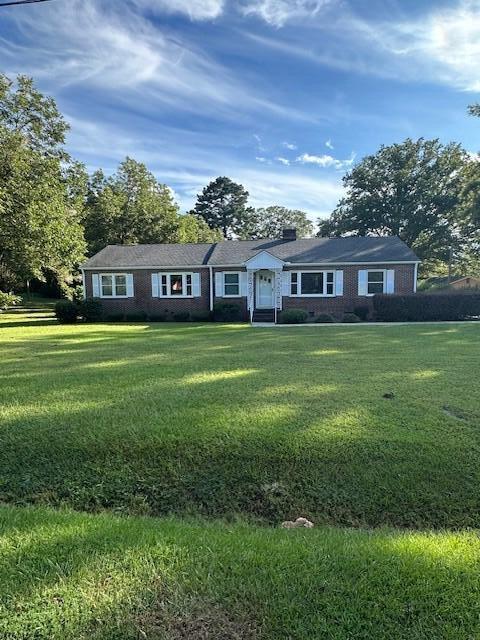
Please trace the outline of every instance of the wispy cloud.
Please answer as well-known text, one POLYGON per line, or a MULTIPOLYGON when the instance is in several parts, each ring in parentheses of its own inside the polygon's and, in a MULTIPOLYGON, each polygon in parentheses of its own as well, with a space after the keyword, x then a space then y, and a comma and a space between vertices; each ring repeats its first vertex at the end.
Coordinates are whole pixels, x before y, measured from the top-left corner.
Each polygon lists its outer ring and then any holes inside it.
POLYGON ((334 150, 334 146, 333 145, 331 139, 329 139, 325 142, 325 146, 331 150, 334 150))
POLYGON ((278 162, 286 166, 289 166, 290 164, 290 160, 286 158, 278 156, 278 157, 275 158, 278 162))
POLYGON ((289 150, 295 150, 297 149, 297 145, 293 143, 285 142, 283 142, 282 145, 285 148, 289 150))
POLYGON ((244 15, 256 15, 272 26, 279 28, 291 21, 297 21, 315 16, 324 8, 332 3, 332 0, 251 0, 240 5, 240 9, 244 15))
POLYGON ((355 153, 351 154, 350 158, 343 160, 335 158, 329 154, 315 155, 304 153, 296 158, 296 163, 317 165, 324 168, 344 169, 353 165, 355 158, 355 153))
POLYGON ((224 7, 224 0, 134 0, 134 3, 143 10, 157 13, 178 13, 186 15, 192 20, 211 20, 217 18, 222 14, 224 7))

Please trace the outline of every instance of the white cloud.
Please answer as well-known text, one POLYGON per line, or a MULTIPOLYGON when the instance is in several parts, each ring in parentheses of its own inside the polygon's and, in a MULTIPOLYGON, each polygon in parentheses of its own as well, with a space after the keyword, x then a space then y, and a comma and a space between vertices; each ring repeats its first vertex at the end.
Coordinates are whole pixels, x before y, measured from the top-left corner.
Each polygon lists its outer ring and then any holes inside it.
POLYGON ((259 156, 255 157, 255 160, 262 163, 266 163, 267 161, 268 160, 264 157, 259 156))
POLYGON ((224 8, 224 0, 133 0, 139 8, 153 12, 166 13, 179 13, 187 15, 190 19, 196 21, 217 19, 222 13, 224 8))
POLYGON ((240 9, 244 15, 257 15, 270 25, 278 28, 291 21, 297 21, 317 15, 321 9, 330 4, 332 0, 252 0, 240 5, 240 9))
MULTIPOLYGON (((440 80, 468 91, 480 91, 480 0, 463 0, 453 7, 436 9, 424 18, 413 22, 405 22, 393 27, 393 37, 389 43, 387 30, 384 43, 394 54, 425 61, 440 80)), ((422 68, 421 73, 429 70, 422 68)))
POLYGON ((282 157, 276 157, 275 159, 280 163, 286 166, 289 166, 290 164, 290 160, 286 158, 282 157))
POLYGON ((325 142, 325 146, 331 150, 334 150, 334 146, 333 145, 331 139, 329 139, 325 142))
POLYGON ((324 168, 329 168, 344 169, 350 167, 353 163, 355 159, 355 155, 353 152, 349 159, 341 160, 327 154, 315 155, 304 153, 296 158, 296 162, 303 164, 312 164, 320 166, 324 168))
POLYGON ((292 143, 287 142, 283 142, 282 145, 284 147, 289 150, 295 150, 297 149, 297 145, 292 143))

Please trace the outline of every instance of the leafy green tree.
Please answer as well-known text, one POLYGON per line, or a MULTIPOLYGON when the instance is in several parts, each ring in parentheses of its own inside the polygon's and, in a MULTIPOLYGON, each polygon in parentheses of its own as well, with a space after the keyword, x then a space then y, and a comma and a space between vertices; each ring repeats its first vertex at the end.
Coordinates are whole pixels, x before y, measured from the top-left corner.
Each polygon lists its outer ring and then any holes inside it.
POLYGON ((288 227, 295 227, 297 231, 297 237, 304 238, 313 236, 314 230, 314 224, 307 218, 307 214, 301 210, 291 209, 282 206, 274 205, 264 208, 248 209, 240 236, 243 239, 281 238, 284 229, 288 227))
POLYGON ((210 228, 221 230, 224 238, 231 238, 241 234, 246 214, 246 206, 249 194, 242 185, 236 183, 227 177, 219 177, 209 183, 197 197, 197 201, 192 213, 203 218, 210 228))
POLYGON ((4 75, 0 75, 0 287, 7 288, 17 286, 34 278, 43 279, 46 269, 55 274, 61 279, 71 273, 83 258, 85 248, 81 218, 82 199, 72 181, 73 175, 80 175, 80 165, 73 165, 63 147, 64 139, 68 126, 57 109, 53 99, 45 97, 37 90, 30 79, 20 76, 15 84, 4 75))
POLYGON ((176 241, 180 243, 204 243, 217 242, 223 240, 223 236, 221 231, 217 229, 211 229, 203 219, 198 216, 190 214, 178 216, 177 237, 176 241))
POLYGON ((462 237, 458 234, 459 208, 464 180, 463 171, 468 162, 468 154, 457 144, 442 145, 438 140, 408 139, 402 143, 382 147, 375 155, 367 156, 344 177, 346 195, 339 203, 329 219, 319 221, 319 236, 364 235, 399 235, 422 259, 447 261, 450 246, 462 244, 462 237))
POLYGON ((89 253, 93 254, 108 244, 158 243, 175 241, 178 224, 178 207, 173 198, 171 190, 165 185, 160 183, 144 164, 127 157, 120 165, 115 175, 107 178, 102 171, 97 171, 92 177, 89 184, 84 224, 89 253))

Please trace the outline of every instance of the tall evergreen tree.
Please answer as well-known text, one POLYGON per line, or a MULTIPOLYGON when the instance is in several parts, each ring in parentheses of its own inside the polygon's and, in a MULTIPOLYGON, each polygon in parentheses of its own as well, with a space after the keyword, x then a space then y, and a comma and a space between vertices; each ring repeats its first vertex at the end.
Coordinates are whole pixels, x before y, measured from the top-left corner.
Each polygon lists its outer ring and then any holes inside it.
POLYGON ((221 230, 224 238, 231 238, 241 234, 246 214, 246 206, 249 194, 242 185, 236 183, 227 177, 219 177, 209 183, 197 197, 197 201, 194 208, 193 213, 203 218, 210 228, 221 230))

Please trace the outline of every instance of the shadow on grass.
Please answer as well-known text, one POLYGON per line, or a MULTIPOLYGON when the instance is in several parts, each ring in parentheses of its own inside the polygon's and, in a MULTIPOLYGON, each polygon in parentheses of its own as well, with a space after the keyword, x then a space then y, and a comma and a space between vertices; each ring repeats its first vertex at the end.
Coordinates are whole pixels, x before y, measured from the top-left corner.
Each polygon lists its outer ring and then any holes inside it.
POLYGON ((334 637, 338 640, 384 638, 399 640, 469 640, 477 635, 480 615, 479 540, 475 533, 403 533, 392 530, 378 530, 374 533, 325 528, 303 531, 261 529, 241 524, 212 523, 80 515, 37 509, 24 509, 0 508, 0 574, 3 606, 0 629, 11 640, 35 636, 39 640, 70 640, 89 636, 101 640, 125 640, 139 637, 176 639, 190 637, 236 640, 334 637))

